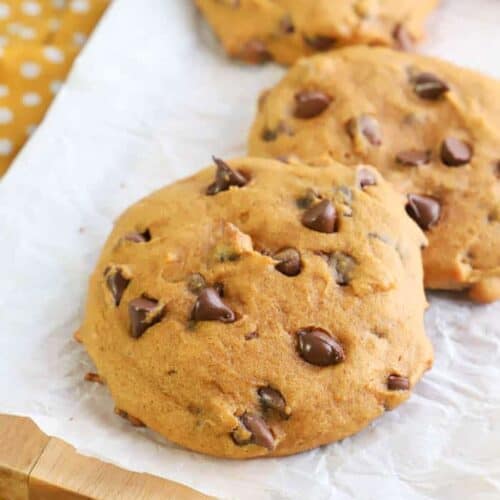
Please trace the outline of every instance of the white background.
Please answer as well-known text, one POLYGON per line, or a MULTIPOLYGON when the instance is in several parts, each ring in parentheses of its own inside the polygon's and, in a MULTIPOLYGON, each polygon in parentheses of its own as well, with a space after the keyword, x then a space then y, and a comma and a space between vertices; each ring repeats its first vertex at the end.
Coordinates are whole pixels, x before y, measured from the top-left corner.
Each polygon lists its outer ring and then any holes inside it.
MULTIPOLYGON (((128 205, 153 189, 208 165, 212 153, 225 157, 244 154, 246 134, 253 117, 257 92, 275 82, 283 72, 278 66, 245 67, 226 60, 188 0, 115 0, 44 122, 0 185, 0 411, 31 416, 46 432, 65 439, 81 451, 131 469, 148 472, 181 481, 214 496, 240 498, 435 499, 499 499, 500 488, 500 304, 477 306, 442 295, 432 295, 426 323, 436 351, 435 369, 426 376, 409 403, 387 415, 356 436, 334 445, 291 458, 234 462, 212 459, 176 448, 148 431, 136 430, 113 414, 113 404, 104 387, 81 381, 91 366, 82 348, 71 339, 82 317, 87 279, 114 218, 128 205)), ((500 78, 500 0, 447 0, 429 22, 429 38, 423 50, 500 78)))

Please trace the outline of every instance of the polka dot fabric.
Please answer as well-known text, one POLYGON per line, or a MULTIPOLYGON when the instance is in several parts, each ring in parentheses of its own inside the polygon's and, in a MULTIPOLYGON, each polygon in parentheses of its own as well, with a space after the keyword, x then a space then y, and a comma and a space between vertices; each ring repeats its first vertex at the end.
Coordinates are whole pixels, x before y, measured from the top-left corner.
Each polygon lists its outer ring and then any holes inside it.
POLYGON ((0 176, 7 170, 14 157, 41 121, 53 98, 60 88, 71 67, 73 61, 111 0, 0 0, 0 176))

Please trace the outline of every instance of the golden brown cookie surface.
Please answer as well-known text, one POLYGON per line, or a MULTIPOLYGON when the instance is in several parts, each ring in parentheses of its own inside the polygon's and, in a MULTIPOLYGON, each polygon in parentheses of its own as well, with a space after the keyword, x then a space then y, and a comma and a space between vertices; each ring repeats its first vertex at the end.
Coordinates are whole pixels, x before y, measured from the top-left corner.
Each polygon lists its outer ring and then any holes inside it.
POLYGON ((100 378, 108 385, 120 413, 155 430, 178 444, 208 454, 233 458, 291 454, 337 440, 358 431, 375 418, 406 400, 421 375, 432 364, 432 349, 423 329, 423 314, 426 304, 422 285, 421 248, 426 237, 406 215, 400 197, 375 171, 365 167, 356 171, 338 164, 320 169, 303 166, 284 166, 272 160, 240 159, 209 168, 152 194, 127 210, 117 222, 91 279, 86 315, 79 335, 96 365, 100 378))
POLYGON ((408 49, 413 42, 422 38, 424 21, 430 12, 436 7, 438 0, 249 0, 195 0, 198 6, 230 55, 254 63, 262 62, 272 59, 284 64, 291 64, 300 57, 347 45, 360 44, 393 46, 408 49))
POLYGON ((469 289, 471 298, 483 302, 500 299, 500 82, 432 58, 377 48, 352 47, 301 61, 294 66, 281 82, 261 99, 261 107, 250 135, 249 148, 251 154, 274 157, 283 156, 296 157, 315 164, 324 164, 333 159, 349 164, 370 163, 401 191, 408 194, 408 211, 426 231, 430 244, 424 252, 425 279, 427 287, 442 289, 469 289))

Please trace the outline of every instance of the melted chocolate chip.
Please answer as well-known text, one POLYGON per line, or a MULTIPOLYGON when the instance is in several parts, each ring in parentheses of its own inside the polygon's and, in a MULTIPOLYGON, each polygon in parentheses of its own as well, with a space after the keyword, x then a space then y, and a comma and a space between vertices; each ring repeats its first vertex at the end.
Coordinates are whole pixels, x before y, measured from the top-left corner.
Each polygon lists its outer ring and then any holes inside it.
POLYGON ((406 150, 408 151, 403 151, 397 154, 396 158, 397 162, 403 165, 408 166, 416 166, 425 165, 429 163, 431 159, 431 151, 406 150))
POLYGON ((278 271, 287 276, 291 277, 295 276, 299 274, 301 270, 301 257, 299 252, 294 248, 285 248, 274 254, 273 258, 280 262, 274 266, 278 271))
POLYGON ((310 208, 303 214, 302 220, 302 224, 312 230, 325 233, 333 233, 336 229, 336 210, 332 203, 328 200, 324 200, 310 208))
POLYGON ((414 194, 409 194, 407 198, 406 210, 408 214, 424 231, 434 226, 439 221, 441 210, 439 202, 435 199, 430 197, 414 194))
POLYGON ((337 42, 336 38, 331 37, 327 36, 318 35, 316 36, 305 36, 304 39, 305 42, 308 46, 317 51, 327 51, 331 49, 337 42))
POLYGON ((159 322, 164 316, 167 308, 156 300, 143 296, 132 300, 129 304, 129 313, 131 328, 131 333, 132 337, 137 338, 141 337, 147 329, 159 322))
POLYGON ((394 391, 406 391, 410 389, 410 383, 409 378, 393 374, 388 377, 387 382, 387 386, 389 390, 394 391))
POLYGON ((216 170, 215 181, 207 188, 206 195, 215 195, 220 192, 228 190, 232 186, 242 187, 246 185, 248 181, 241 173, 230 168, 223 160, 213 157, 213 159, 217 168, 216 170))
POLYGON ((363 114, 358 117, 354 117, 349 120, 346 125, 346 129, 351 138, 354 139, 360 134, 367 139, 370 144, 374 146, 380 146, 382 143, 382 133, 380 125, 377 119, 371 115, 363 114))
POLYGON ((283 418, 288 418, 290 414, 290 411, 287 407, 286 402, 282 394, 277 390, 270 387, 260 387, 258 391, 260 402, 264 410, 271 410, 275 411, 283 418))
POLYGON ((357 171, 357 182, 361 189, 363 189, 368 186, 378 185, 377 184, 377 179, 374 173, 368 169, 362 168, 357 171))
POLYGON ((450 90, 449 86, 442 80, 435 75, 427 72, 425 72, 417 75, 413 78, 414 90, 417 95, 423 99, 433 100, 437 100, 450 90))
POLYGON ((187 280, 187 284, 188 290, 194 294, 198 295, 207 285, 205 278, 199 273, 195 273, 190 275, 187 280))
POLYGON ((328 95, 321 91, 313 90, 305 90, 297 93, 295 96, 295 104, 294 117, 301 119, 312 119, 324 112, 331 102, 331 99, 328 95))
POLYGON ((302 358, 309 363, 318 366, 327 366, 337 364, 345 360, 345 354, 342 345, 325 331, 319 328, 311 327, 300 330, 297 334, 298 338, 298 351, 302 358))
POLYGON ((448 137, 443 141, 441 149, 441 159, 444 164, 451 167, 456 167, 465 165, 470 162, 472 155, 472 149, 470 145, 463 141, 454 137, 448 137))
POLYGON ((275 441, 271 430, 263 418, 253 413, 245 412, 240 418, 241 425, 251 434, 250 439, 242 440, 237 431, 232 432, 233 441, 240 446, 252 443, 256 445, 264 447, 271 451, 275 448, 275 441))
POLYGON ((113 268, 108 268, 105 272, 106 284, 112 295, 114 300, 115 306, 119 306, 124 292, 130 283, 130 279, 129 279, 123 274, 123 270, 118 267, 113 268))
POLYGON ((257 331, 253 331, 248 333, 244 335, 245 340, 252 340, 259 337, 259 335, 257 331))
POLYGON ((191 319, 195 321, 220 321, 224 323, 230 323, 236 320, 235 314, 224 302, 221 298, 217 290, 213 288, 206 288, 201 291, 192 310, 191 319))
POLYGON ((411 52, 414 48, 414 42, 413 38, 403 24, 398 24, 395 28, 393 32, 393 38, 395 42, 395 47, 400 50, 411 52))

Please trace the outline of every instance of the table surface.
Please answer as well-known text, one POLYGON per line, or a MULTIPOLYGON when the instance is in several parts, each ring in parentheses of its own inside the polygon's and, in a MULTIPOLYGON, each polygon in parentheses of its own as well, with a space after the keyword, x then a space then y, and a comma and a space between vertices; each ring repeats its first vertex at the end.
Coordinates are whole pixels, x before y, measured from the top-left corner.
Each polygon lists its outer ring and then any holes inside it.
POLYGON ((0 500, 78 500, 87 499, 106 500, 110 499, 131 500, 149 500, 164 499, 195 500, 209 498, 187 487, 155 476, 130 472, 92 458, 81 456, 69 445, 58 439, 49 437, 42 433, 30 419, 4 415, 0 415, 0 500))

